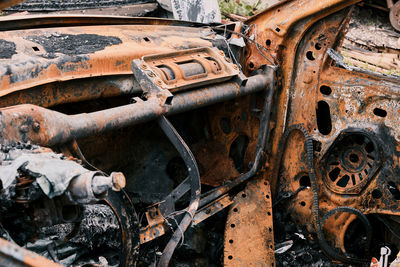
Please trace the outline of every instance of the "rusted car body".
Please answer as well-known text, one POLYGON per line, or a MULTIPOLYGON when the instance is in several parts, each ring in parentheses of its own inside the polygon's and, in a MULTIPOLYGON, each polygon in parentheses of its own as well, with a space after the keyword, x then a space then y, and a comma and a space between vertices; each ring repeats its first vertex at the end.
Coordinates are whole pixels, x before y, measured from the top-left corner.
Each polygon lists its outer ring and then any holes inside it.
MULTIPOLYGON (((274 213, 284 211, 296 225, 306 230, 310 237, 331 260, 348 264, 367 264, 376 253, 378 244, 390 244, 393 253, 400 248, 400 241, 395 231, 399 228, 400 128, 400 81, 398 76, 384 75, 345 64, 338 51, 347 29, 353 6, 359 0, 295 0, 280 2, 243 23, 211 25, 162 19, 65 15, 49 16, 0 17, 0 140, 2 151, 2 197, 1 222, 3 237, 0 250, 2 259, 14 258, 22 266, 44 266, 39 261, 33 261, 30 252, 7 249, 14 242, 21 246, 41 240, 40 228, 66 223, 78 225, 82 222, 82 210, 88 205, 106 204, 116 218, 119 234, 119 266, 137 265, 141 249, 150 247, 161 238, 165 241, 155 261, 161 266, 167 266, 185 231, 224 210, 223 264, 227 266, 275 266, 275 241, 280 222, 274 213), (14 171, 13 179, 7 179, 5 171, 14 171), (27 235, 16 234, 27 230, 20 225, 32 228, 27 235), (358 250, 351 250, 355 242, 358 250)), ((34 251, 57 261, 57 252, 45 254, 34 251)), ((4 7, 8 1, 0 1, 0 7, 4 7)))

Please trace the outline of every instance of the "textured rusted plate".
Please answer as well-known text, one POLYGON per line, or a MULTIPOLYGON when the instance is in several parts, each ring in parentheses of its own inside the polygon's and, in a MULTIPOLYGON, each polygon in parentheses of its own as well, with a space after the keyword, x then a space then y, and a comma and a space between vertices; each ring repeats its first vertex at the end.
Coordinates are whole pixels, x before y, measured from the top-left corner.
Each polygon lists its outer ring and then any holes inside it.
POLYGON ((234 202, 230 209, 227 220, 225 232, 224 249, 224 266, 275 266, 273 232, 272 206, 269 182, 264 181, 259 179, 254 181, 249 182, 245 189, 235 197, 234 202))

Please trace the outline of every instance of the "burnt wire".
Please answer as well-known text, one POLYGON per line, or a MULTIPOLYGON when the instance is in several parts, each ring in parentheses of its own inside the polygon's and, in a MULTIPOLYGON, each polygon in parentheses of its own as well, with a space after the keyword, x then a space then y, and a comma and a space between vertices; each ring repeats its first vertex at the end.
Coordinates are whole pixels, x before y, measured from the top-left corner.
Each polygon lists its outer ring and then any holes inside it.
POLYGON ((193 155, 189 148, 177 131, 165 116, 161 116, 158 120, 159 125, 169 140, 181 156, 184 161, 189 173, 191 193, 190 202, 185 215, 180 222, 178 226, 178 230, 175 231, 164 249, 161 257, 158 266, 167 266, 173 254, 176 247, 183 236, 184 233, 191 223, 194 215, 199 205, 201 191, 200 180, 200 176, 197 164, 193 155))
MULTIPOLYGON (((251 43, 253 43, 256 47, 259 53, 271 64, 270 66, 276 69, 279 65, 279 62, 275 56, 266 48, 257 42, 257 27, 255 24, 251 24, 247 29, 246 32, 250 32, 251 28, 254 27, 254 38, 249 37, 247 34, 245 34, 231 30, 227 29, 226 25, 225 24, 224 32, 224 36, 226 39, 226 32, 237 35, 242 37, 251 43), (265 55, 268 54, 272 59, 272 60, 265 55), (263 50, 264 52, 260 51, 263 50)), ((220 31, 223 30, 219 27, 211 27, 211 29, 216 31, 220 31)))

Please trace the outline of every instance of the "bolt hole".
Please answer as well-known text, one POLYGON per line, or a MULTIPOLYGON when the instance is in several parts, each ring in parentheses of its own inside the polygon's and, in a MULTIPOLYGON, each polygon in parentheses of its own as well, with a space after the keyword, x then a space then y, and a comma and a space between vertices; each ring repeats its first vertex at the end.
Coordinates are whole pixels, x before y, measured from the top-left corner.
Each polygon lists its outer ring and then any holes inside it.
POLYGON ((269 46, 271 45, 271 40, 269 39, 266 40, 266 45, 269 46))
POLYGON ((233 244, 231 243, 235 242, 231 239, 229 241, 229 243, 233 244))
POLYGON ((315 46, 316 51, 317 50, 321 50, 322 47, 320 43, 316 43, 315 46))
POLYGON ((311 60, 311 61, 315 60, 315 56, 313 52, 312 51, 308 51, 306 54, 307 59, 311 60))
POLYGON ((241 195, 243 198, 246 198, 247 195, 244 193, 241 195))
POLYGON ((376 189, 374 190, 373 190, 371 194, 374 199, 380 199, 382 196, 382 192, 380 190, 376 189))
POLYGON ((269 216, 271 216, 271 212, 268 211, 267 214, 269 216))
POLYGON ((276 30, 276 32, 280 32, 280 28, 278 27, 274 30, 276 30))
POLYGON ((252 62, 249 63, 249 68, 252 69, 255 67, 254 63, 252 62))
POLYGON ((238 212, 238 209, 236 208, 233 209, 234 212, 238 212))
POLYGON ((268 195, 266 195, 266 198, 269 199, 271 197, 268 195))
POLYGON ((359 158, 358 155, 357 155, 353 153, 351 155, 350 153, 349 160, 354 163, 355 163, 359 162, 359 158))
POLYGON ((302 202, 301 200, 300 205, 304 207, 306 204, 303 200, 302 202))
POLYGON ((332 92, 332 90, 329 86, 323 85, 320 87, 320 92, 325 95, 330 95, 332 92))
POLYGON ((235 228, 235 224, 231 224, 231 228, 235 228))
POLYGON ((387 116, 387 112, 384 110, 379 108, 375 108, 373 111, 373 113, 377 116, 381 117, 385 117, 387 116))
POLYGON ((268 229, 270 233, 272 232, 272 228, 270 226, 268 229))
POLYGON ((40 51, 41 50, 37 47, 35 46, 31 48, 36 52, 40 51))
POLYGON ((142 38, 145 40, 143 41, 150 42, 150 39, 147 37, 142 38))
POLYGON ((305 175, 301 177, 299 181, 300 186, 305 187, 310 187, 311 185, 310 179, 308 175, 305 175))
POLYGON ((233 258, 232 254, 231 256, 230 254, 228 257, 229 260, 232 260, 233 258))

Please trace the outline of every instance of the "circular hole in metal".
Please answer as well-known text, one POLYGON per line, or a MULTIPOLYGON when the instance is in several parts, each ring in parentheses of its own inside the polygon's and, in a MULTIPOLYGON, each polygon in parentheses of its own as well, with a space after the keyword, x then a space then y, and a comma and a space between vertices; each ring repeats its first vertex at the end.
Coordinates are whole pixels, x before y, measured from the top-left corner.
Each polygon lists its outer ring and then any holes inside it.
POLYGON ((305 175, 301 177, 299 181, 300 186, 306 187, 310 187, 311 185, 310 179, 308 175, 305 175))
POLYGON ((255 67, 254 63, 252 62, 249 63, 249 68, 252 69, 255 67))
POLYGON ((247 195, 244 193, 241 195, 243 198, 246 198, 247 195))
POLYGON ((382 196, 382 192, 380 190, 376 189, 374 190, 373 190, 371 194, 374 199, 380 199, 382 196))
POLYGON ((387 115, 387 111, 384 110, 379 108, 375 108, 373 111, 373 113, 377 116, 382 117, 386 117, 387 115))
POLYGON ((275 30, 278 32, 280 32, 280 28, 278 26, 275 30))
POLYGON ((233 258, 232 254, 231 256, 230 254, 228 257, 229 260, 232 260, 233 258))
POLYGON ((271 197, 267 194, 266 197, 268 199, 271 197))
POLYGON ((234 212, 238 212, 238 209, 236 208, 233 209, 234 212))
POLYGON ((317 50, 321 50, 322 47, 320 43, 316 43, 315 46, 316 51, 317 50))
POLYGON ((312 51, 308 51, 306 54, 307 59, 312 61, 315 60, 315 56, 313 52, 312 51))
POLYGON ((231 243, 235 242, 231 239, 229 241, 229 243, 233 244, 231 243))
POLYGON ((302 202, 301 200, 300 205, 304 207, 306 204, 303 200, 302 202))
POLYGON ((269 39, 266 40, 266 45, 269 46, 271 45, 271 40, 269 39))
POLYGON ((332 90, 329 86, 323 85, 320 87, 320 92, 325 95, 330 95, 332 92, 332 90))
POLYGON ((235 224, 231 224, 231 228, 235 228, 235 224))
POLYGON ((269 216, 271 216, 271 212, 268 211, 267 214, 269 216))
POLYGON ((351 155, 350 153, 349 160, 354 163, 360 162, 358 161, 360 160, 357 154, 352 153, 351 155))

